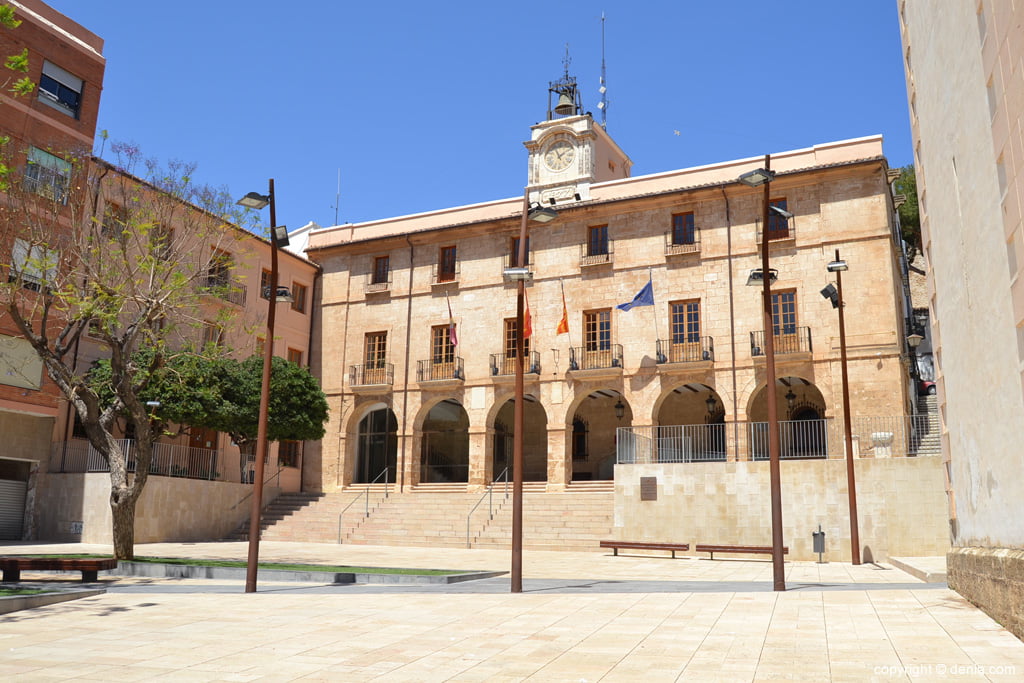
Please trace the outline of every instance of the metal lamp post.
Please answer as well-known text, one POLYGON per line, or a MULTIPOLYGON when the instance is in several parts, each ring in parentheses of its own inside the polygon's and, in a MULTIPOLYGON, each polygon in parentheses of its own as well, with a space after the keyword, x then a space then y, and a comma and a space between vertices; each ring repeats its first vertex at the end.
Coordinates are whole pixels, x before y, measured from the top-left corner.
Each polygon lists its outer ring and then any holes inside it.
POLYGON ((545 223, 555 219, 558 213, 553 209, 537 206, 531 209, 529 202, 529 190, 524 191, 524 197, 516 265, 504 270, 504 278, 517 283, 516 346, 515 380, 514 389, 513 486, 512 550, 511 567, 511 593, 522 593, 522 531, 523 509, 523 449, 524 427, 524 304, 526 283, 532 280, 532 275, 526 263, 529 220, 545 223))
POLYGON ((267 334, 265 340, 255 459, 254 488, 251 507, 245 593, 256 592, 264 473, 264 462, 268 449, 267 436, 270 386, 276 306, 279 301, 291 301, 288 290, 280 291, 278 287, 278 247, 288 245, 287 228, 276 225, 276 211, 274 187, 274 180, 270 178, 268 195, 251 192, 238 201, 238 205, 258 210, 270 205, 271 247, 271 271, 268 298, 267 334))
POLYGON ((780 446, 776 391, 775 390, 776 378, 771 290, 771 282, 775 276, 770 267, 769 248, 770 184, 775 175, 770 169, 770 155, 765 155, 765 168, 742 174, 737 181, 751 187, 764 186, 761 256, 761 274, 765 355, 766 359, 766 386, 769 436, 769 452, 772 540, 772 558, 774 591, 786 591, 784 570, 781 495, 780 446))
POLYGON ((826 265, 828 272, 836 273, 836 289, 834 298, 829 286, 821 293, 831 300, 833 307, 838 308, 840 340, 840 350, 843 408, 844 428, 846 455, 851 547, 851 560, 853 565, 861 565, 854 461, 849 389, 847 351, 845 331, 844 302, 842 290, 842 272, 848 270, 848 264, 840 258, 839 249, 835 250, 835 260, 826 265))

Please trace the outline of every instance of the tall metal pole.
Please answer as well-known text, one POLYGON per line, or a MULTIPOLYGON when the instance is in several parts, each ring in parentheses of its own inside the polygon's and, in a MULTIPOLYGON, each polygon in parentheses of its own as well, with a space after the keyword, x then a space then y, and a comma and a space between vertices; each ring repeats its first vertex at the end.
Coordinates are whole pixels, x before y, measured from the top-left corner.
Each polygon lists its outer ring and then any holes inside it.
POLYGON ((770 155, 765 155, 765 169, 768 173, 769 179, 764 183, 761 257, 762 255, 763 309, 766 364, 766 384, 769 438, 770 491, 771 503, 772 539, 772 554, 774 591, 786 591, 784 572, 780 461, 780 445, 777 409, 775 356, 774 351, 774 330, 772 306, 769 249, 770 162, 770 155))
POLYGON ((264 479, 264 461, 268 448, 267 436, 270 386, 276 306, 278 275, 278 248, 273 228, 276 227, 276 212, 274 186, 274 179, 269 179, 269 186, 271 265, 270 290, 268 300, 267 335, 264 344, 264 356, 258 422, 254 484, 250 517, 249 539, 245 593, 256 592, 263 487, 264 479))
MULTIPOLYGON (((839 320, 842 388, 843 410, 846 454, 849 508, 852 565, 861 565, 858 521, 853 445, 852 436, 846 339, 845 334, 844 305, 841 270, 836 270, 837 284, 839 320)), ((839 262, 841 257, 837 248, 835 254, 835 261, 839 262)))
MULTIPOLYGON (((516 347, 514 398, 513 473, 512 561, 511 568, 511 593, 522 593, 523 459, 524 416, 524 313, 525 281, 520 278, 517 282, 516 347)), ((529 206, 529 189, 524 194, 521 224, 516 266, 525 267, 529 206)))

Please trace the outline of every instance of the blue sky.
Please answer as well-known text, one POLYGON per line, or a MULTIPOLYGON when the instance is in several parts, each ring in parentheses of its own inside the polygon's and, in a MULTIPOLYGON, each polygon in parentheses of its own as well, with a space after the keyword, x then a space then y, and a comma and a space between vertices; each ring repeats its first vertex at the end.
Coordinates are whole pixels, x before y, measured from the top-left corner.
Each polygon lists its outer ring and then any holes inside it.
POLYGON ((138 144, 148 156, 198 163, 198 180, 241 194, 266 190, 268 177, 276 180, 278 222, 295 229, 312 219, 323 225, 354 222, 522 195, 530 126, 546 117, 548 83, 562 76, 566 43, 587 109, 598 117, 602 11, 605 17, 609 133, 634 161, 633 176, 770 153, 880 133, 891 167, 913 162, 895 0, 748 2, 651 1, 565 2, 282 2, 222 0, 152 3, 135 0, 48 0, 50 5, 104 38, 107 67, 98 125, 114 139, 138 144))

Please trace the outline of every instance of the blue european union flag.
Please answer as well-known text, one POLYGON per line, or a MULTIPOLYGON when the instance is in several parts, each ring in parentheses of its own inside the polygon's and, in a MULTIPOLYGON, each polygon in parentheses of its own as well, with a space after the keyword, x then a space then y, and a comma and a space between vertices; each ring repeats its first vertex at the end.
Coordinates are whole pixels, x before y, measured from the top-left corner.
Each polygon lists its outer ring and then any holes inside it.
POLYGON ((654 306, 653 282, 650 278, 648 283, 642 288, 630 302, 617 305, 617 308, 624 311, 628 311, 635 306, 654 306))

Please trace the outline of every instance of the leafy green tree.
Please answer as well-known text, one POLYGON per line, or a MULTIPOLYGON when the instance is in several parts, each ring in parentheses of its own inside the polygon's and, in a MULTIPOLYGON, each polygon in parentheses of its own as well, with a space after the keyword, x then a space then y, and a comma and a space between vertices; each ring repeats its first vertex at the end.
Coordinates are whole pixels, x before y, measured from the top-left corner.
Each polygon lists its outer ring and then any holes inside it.
POLYGON ((922 247, 919 210, 915 168, 912 164, 900 168, 900 176, 895 182, 896 193, 904 196, 905 200, 898 209, 900 219, 901 235, 908 248, 908 259, 912 262, 922 247))
MULTIPOLYGON (((0 310, 38 354, 48 374, 78 414, 89 441, 109 466, 114 553, 120 560, 133 557, 135 507, 148 479, 153 443, 160 436, 161 422, 146 404, 150 382, 178 355, 186 352, 210 322, 210 295, 223 285, 210 286, 210 272, 219 271, 217 255, 229 252, 243 253, 241 231, 236 228, 245 218, 225 191, 198 185, 192 180, 194 167, 176 162, 163 166, 147 159, 133 146, 113 145, 116 163, 102 162, 82 153, 48 150, 55 161, 47 168, 12 169, 0 214, 0 310), (76 359, 77 351, 87 334, 103 344, 109 357, 108 400, 103 400, 76 359), (132 426, 137 443, 129 455, 116 435, 119 418, 132 426), (149 355, 137 356, 139 349, 149 349, 149 355)), ((216 306, 217 324, 226 326, 232 307, 216 306)))

